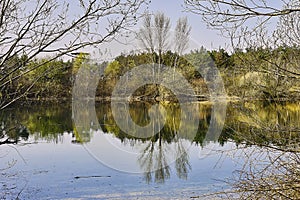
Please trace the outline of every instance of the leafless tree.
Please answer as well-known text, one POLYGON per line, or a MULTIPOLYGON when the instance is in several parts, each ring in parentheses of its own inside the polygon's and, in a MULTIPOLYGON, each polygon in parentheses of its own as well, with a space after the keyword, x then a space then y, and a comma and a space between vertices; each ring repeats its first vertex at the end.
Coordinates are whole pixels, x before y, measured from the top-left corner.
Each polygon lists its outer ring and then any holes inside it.
POLYGON ((174 44, 175 45, 174 50, 177 55, 175 59, 174 68, 173 78, 174 80, 174 76, 177 65, 177 62, 179 58, 182 54, 188 47, 189 43, 189 36, 191 31, 191 27, 188 23, 187 17, 183 18, 179 18, 175 29, 174 44))
MULTIPOLYGON (((25 75, 46 63, 42 63, 32 66, 28 64, 35 59, 46 55, 50 58, 46 62, 50 62, 53 60, 86 47, 94 47, 98 48, 100 44, 110 41, 123 29, 135 24, 140 15, 139 10, 144 8, 148 1, 144 0, 80 0, 76 1, 40 0, 36 1, 28 0, 2 0, 0 4, 0 92, 1 96, 0 101, 1 108, 6 107, 17 100, 21 98, 30 90, 34 83, 30 86, 25 88, 20 87, 18 90, 11 90, 11 85, 18 85, 18 80, 25 75), (15 59, 20 56, 22 59, 15 59)), ((36 77, 37 80, 41 77, 36 77)))
POLYGON ((227 24, 229 28, 234 28, 237 22, 239 22, 239 25, 243 25, 245 21, 253 18, 257 19, 257 17, 263 17, 268 20, 273 17, 283 16, 291 14, 291 13, 300 12, 299 3, 298 1, 290 0, 291 1, 280 0, 275 3, 271 1, 267 0, 260 0, 256 1, 252 0, 185 0, 185 4, 187 9, 192 12, 203 16, 206 22, 210 22, 209 24, 213 26, 223 27, 227 24))
MULTIPOLYGON (((283 0, 274 2, 269 0, 260 0, 256 1, 250 0, 210 0, 200 0, 196 1, 190 0, 185 0, 186 10, 202 16, 204 20, 210 28, 219 30, 226 37, 230 37, 233 51, 255 50, 252 52, 248 52, 248 56, 240 57, 239 54, 235 54, 236 60, 240 59, 242 64, 247 66, 247 69, 238 66, 237 70, 241 70, 244 75, 250 75, 258 64, 257 60, 264 60, 265 64, 261 66, 261 70, 254 72, 266 78, 270 86, 275 90, 279 89, 280 96, 286 96, 290 87, 283 89, 277 86, 282 86, 282 83, 291 83, 298 87, 298 81, 300 74, 298 62, 294 62, 298 59, 299 37, 300 24, 298 19, 300 15, 300 3, 296 0, 291 0, 287 1, 283 0), (283 47, 282 55, 274 52, 269 55, 258 54, 256 50, 262 51, 275 49, 283 47), (288 58, 284 52, 285 47, 290 47, 288 58)), ((257 84, 260 89, 265 91, 265 85, 257 84)))
POLYGON ((152 18, 150 14, 149 13, 144 16, 144 18, 142 28, 141 27, 138 35, 137 35, 141 43, 142 47, 146 49, 149 52, 153 53, 155 52, 154 39, 155 37, 153 31, 152 18))
MULTIPOLYGON (((282 29, 283 25, 295 34, 297 35, 299 28, 299 23, 296 16, 299 16, 300 8, 300 3, 296 0, 288 0, 290 1, 282 0, 278 1, 262 0, 254 1, 256 0, 185 0, 185 7, 187 11, 197 14, 202 16, 204 21, 208 24, 209 27, 220 30, 225 35, 235 39, 237 43, 241 42, 241 37, 246 38, 247 41, 242 41, 249 44, 251 38, 259 39, 260 46, 269 44, 267 43, 263 43, 271 40, 264 40, 267 35, 264 27, 281 19, 281 23, 279 23, 277 29, 282 29), (288 22, 285 25, 282 21, 288 22), (290 19, 288 20, 282 20, 284 19, 290 19)), ((289 32, 285 32, 286 35, 289 32)))
POLYGON ((144 18, 143 23, 137 36, 140 42, 141 42, 141 46, 150 53, 152 54, 156 52, 158 56, 158 60, 151 60, 154 62, 159 64, 159 66, 162 62, 162 53, 163 53, 168 50, 169 42, 170 30, 171 26, 170 22, 170 18, 165 15, 164 13, 159 12, 154 15, 154 17, 149 12, 144 18))
MULTIPOLYGON (((243 106, 237 106, 232 110, 229 111, 231 115, 236 116, 227 121, 226 131, 231 132, 233 141, 237 145, 230 150, 222 151, 222 154, 231 157, 237 164, 233 176, 224 181, 232 187, 225 191, 217 193, 227 199, 299 199, 300 195, 300 182, 299 175, 300 157, 299 138, 300 125, 298 120, 299 110, 299 103, 278 103, 268 104, 261 102, 251 103, 245 102, 243 106)), ((209 194, 214 196, 215 194, 209 194)))
MULTIPOLYGON (((162 69, 163 58, 163 54, 169 51, 173 50, 176 55, 174 64, 173 66, 174 70, 173 77, 174 77, 176 69, 179 56, 181 56, 184 50, 186 50, 189 44, 189 38, 191 27, 188 23, 187 18, 179 18, 177 21, 176 27, 173 35, 172 36, 170 18, 163 13, 159 12, 153 15, 149 13, 145 16, 142 26, 137 34, 137 37, 141 43, 141 47, 147 51, 151 56, 151 62, 156 63, 159 69, 153 69, 153 77, 155 77, 155 70, 157 71, 157 76, 159 76, 162 69)), ((158 87, 156 85, 156 91, 158 91, 158 87)))
POLYGON ((174 51, 180 55, 184 52, 183 51, 187 49, 188 47, 189 40, 189 36, 191 31, 191 27, 188 23, 188 21, 187 17, 183 17, 185 18, 179 18, 176 25, 175 31, 174 46, 175 44, 174 51))
MULTIPOLYGON (((153 65, 153 71, 152 69, 153 78, 157 76, 159 77, 162 66, 162 54, 167 50, 170 31, 170 18, 163 13, 159 12, 154 15, 148 13, 145 15, 142 26, 137 34, 137 37, 141 44, 141 47, 147 51, 150 55, 150 59, 152 63, 156 63, 159 65, 153 65), (157 66, 157 70, 156 67, 154 67, 157 66)), ((155 92, 154 96, 159 96, 159 86, 156 84, 154 88, 155 92)))
POLYGON ((233 177, 227 180, 228 184, 232 186, 232 189, 227 192, 229 199, 265 199, 266 196, 269 199, 300 199, 300 188, 299 169, 300 163, 299 154, 300 152, 298 144, 299 137, 297 135, 299 132, 292 129, 293 128, 286 129, 282 132, 278 133, 278 129, 274 128, 267 132, 264 130, 255 130, 249 135, 243 138, 245 140, 239 145, 240 150, 239 153, 235 153, 236 157, 244 161, 241 168, 235 171, 233 177), (266 135, 265 141, 259 144, 258 140, 262 138, 262 135, 266 135), (255 145, 251 148, 248 146, 255 145))
POLYGON ((299 20, 300 16, 300 5, 299 1, 294 1, 291 7, 299 7, 298 12, 293 12, 289 14, 280 16, 278 22, 278 27, 275 33, 274 32, 274 36, 278 41, 279 45, 283 45, 299 47, 300 45, 300 24, 299 20))
MULTIPOLYGON (((232 48, 239 51, 247 49, 247 56, 240 57, 242 65, 248 66, 247 69, 238 66, 241 70, 245 70, 248 74, 252 73, 257 80, 263 77, 267 83, 263 85, 261 82, 253 80, 253 84, 259 87, 271 87, 274 93, 278 90, 283 94, 292 88, 288 84, 298 85, 299 75, 300 75, 298 58, 300 45, 299 37, 300 23, 299 25, 300 7, 300 2, 296 0, 282 0, 278 1, 262 0, 185 0, 186 10, 201 15, 210 28, 218 30, 225 36, 230 38, 232 42, 232 48), (263 59, 265 63, 257 69, 254 68, 258 66, 263 59), (288 50, 288 54, 284 53, 288 50)), ((236 171, 234 179, 228 182, 233 186, 233 191, 227 191, 225 195, 231 199, 300 199, 299 180, 299 170, 300 162, 299 157, 300 153, 299 148, 299 125, 295 126, 287 121, 287 116, 281 121, 277 120, 275 125, 269 114, 265 121, 259 119, 258 115, 264 109, 260 108, 254 111, 241 106, 237 115, 243 115, 250 119, 242 124, 240 122, 240 127, 248 127, 242 131, 237 126, 230 127, 231 130, 241 143, 239 147, 247 147, 240 152, 240 156, 245 162, 243 166, 240 170, 236 171)), ((280 110, 280 103, 276 105, 275 112, 277 117, 283 116, 289 113, 285 110, 280 110)))
POLYGON ((190 34, 191 28, 186 17, 180 18, 177 21, 173 40, 171 42, 171 27, 170 18, 163 13, 158 12, 153 16, 148 13, 144 18, 142 26, 139 31, 137 35, 142 47, 150 53, 158 53, 158 61, 153 60, 153 62, 158 62, 158 64, 163 61, 161 59, 162 53, 163 53, 173 48, 174 52, 180 55, 186 50, 188 46, 189 40, 188 38, 190 34))

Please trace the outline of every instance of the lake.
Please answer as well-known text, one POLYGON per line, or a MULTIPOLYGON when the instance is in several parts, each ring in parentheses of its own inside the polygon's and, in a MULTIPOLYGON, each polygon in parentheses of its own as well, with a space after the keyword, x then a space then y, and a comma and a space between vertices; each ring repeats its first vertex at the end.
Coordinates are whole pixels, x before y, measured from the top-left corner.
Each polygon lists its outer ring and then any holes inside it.
POLYGON ((126 104, 117 102, 113 104, 107 102, 97 103, 94 107, 87 106, 73 105, 66 103, 51 103, 40 105, 20 105, 5 110, 0 113, 1 133, 0 142, 0 199, 69 199, 188 199, 205 198, 201 195, 229 191, 233 188, 228 182, 233 181, 234 174, 240 169, 245 169, 244 163, 249 163, 250 152, 264 152, 266 146, 271 144, 275 147, 286 147, 290 141, 299 141, 300 125, 300 102, 285 102, 275 103, 255 101, 252 102, 235 102, 227 103, 227 107, 220 108, 213 103, 205 102, 199 103, 184 103, 184 109, 177 103, 151 103, 139 102, 126 104), (286 135, 283 130, 289 130, 286 135))

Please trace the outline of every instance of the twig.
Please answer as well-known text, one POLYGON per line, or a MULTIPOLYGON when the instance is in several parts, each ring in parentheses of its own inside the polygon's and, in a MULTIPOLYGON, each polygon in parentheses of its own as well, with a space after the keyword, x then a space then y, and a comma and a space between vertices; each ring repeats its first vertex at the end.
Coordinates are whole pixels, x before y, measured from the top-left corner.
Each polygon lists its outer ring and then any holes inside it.
POLYGON ((95 176, 91 175, 93 176, 76 176, 73 178, 77 179, 88 178, 109 178, 112 176, 107 176, 93 175, 95 176))

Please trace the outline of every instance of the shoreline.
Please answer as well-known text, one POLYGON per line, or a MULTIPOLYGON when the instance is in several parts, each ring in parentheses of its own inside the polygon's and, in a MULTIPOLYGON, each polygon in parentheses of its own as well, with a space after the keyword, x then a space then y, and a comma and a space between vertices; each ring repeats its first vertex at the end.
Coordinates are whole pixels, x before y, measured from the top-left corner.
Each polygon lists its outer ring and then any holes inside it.
MULTIPOLYGON (((213 100, 208 97, 200 99, 198 99, 195 101, 190 98, 185 98, 182 103, 208 103, 221 102, 232 103, 247 102, 262 101, 267 103, 284 102, 299 102, 300 98, 285 98, 269 99, 255 98, 251 97, 247 98, 243 98, 235 96, 229 96, 217 99, 213 99, 213 100)), ((126 101, 130 103, 137 103, 141 102, 148 103, 161 103, 165 104, 174 103, 179 103, 177 99, 169 99, 171 98, 166 99, 144 98, 135 98, 137 97, 129 98, 121 98, 113 99, 109 96, 105 97, 99 97, 82 99, 78 100, 83 102, 87 101, 88 102, 94 101, 97 104, 102 102, 107 103, 113 101, 118 102, 122 102, 126 101)), ((62 98, 29 98, 21 100, 13 104, 5 109, 13 108, 15 105, 20 106, 27 105, 42 105, 61 104, 65 104, 71 107, 73 99, 64 97, 62 98)))

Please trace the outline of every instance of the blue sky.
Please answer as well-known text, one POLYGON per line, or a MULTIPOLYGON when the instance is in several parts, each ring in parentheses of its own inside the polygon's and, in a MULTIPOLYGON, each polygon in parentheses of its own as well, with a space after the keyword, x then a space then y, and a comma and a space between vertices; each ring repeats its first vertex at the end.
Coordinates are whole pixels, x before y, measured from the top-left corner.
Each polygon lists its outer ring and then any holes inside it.
MULTIPOLYGON (((189 22, 192 27, 191 35, 191 39, 197 43, 201 46, 203 46, 208 49, 217 49, 220 47, 224 47, 229 44, 230 41, 225 39, 224 37, 220 36, 218 31, 208 29, 207 25, 202 21, 201 16, 192 13, 184 12, 184 9, 182 5, 183 4, 183 0, 152 0, 150 6, 150 12, 154 12, 160 11, 164 13, 169 17, 170 17, 173 27, 175 26, 176 22, 177 19, 183 16, 185 16, 188 18, 189 22)), ((191 49, 193 45, 194 44, 191 44, 191 49)))
MULTIPOLYGON (((192 28, 191 35, 191 40, 195 41, 195 44, 190 45, 190 49, 198 48, 203 45, 208 50, 223 48, 231 51, 231 40, 220 35, 220 31, 214 30, 209 29, 206 24, 202 20, 202 16, 194 14, 189 12, 185 12, 183 6, 184 0, 152 0, 150 6, 150 12, 154 12, 160 11, 164 13, 171 18, 172 23, 174 27, 178 18, 186 15, 192 28)), ((278 9, 282 8, 283 4, 283 0, 265 0, 266 4, 272 7, 278 8, 278 9)), ((268 27, 269 25, 269 30, 273 31, 276 26, 277 18, 275 17, 274 19, 269 21, 268 27)), ((254 24, 256 24, 256 20, 254 19, 250 21, 254 24)), ((259 0, 255 3, 263 4, 260 2, 263 0, 259 0)), ((250 5, 254 5, 250 1, 246 1, 250 5)))
MULTIPOLYGON (((224 37, 220 35, 220 31, 214 30, 209 29, 205 22, 202 21, 202 17, 198 15, 189 12, 185 12, 183 6, 184 0, 151 0, 149 8, 149 12, 154 13, 158 12, 162 12, 171 19, 172 28, 174 29, 176 22, 178 18, 186 16, 188 19, 189 23, 192 27, 192 31, 191 31, 189 48, 187 51, 199 48, 202 46, 209 50, 223 48, 230 51, 232 48, 230 39, 224 37)), ((127 53, 131 50, 135 50, 140 48, 138 45, 131 43, 124 45, 123 46, 117 43, 112 42, 104 45, 101 45, 101 49, 107 49, 111 54, 107 56, 112 58, 122 53, 127 53)), ((267 0, 269 6, 273 6, 279 8, 282 6, 282 2, 280 1, 267 0)), ((141 19, 139 23, 136 27, 133 27, 133 30, 137 31, 140 27, 141 19)), ((270 30, 275 28, 274 23, 270 26, 270 30)), ((276 20, 275 23, 276 26, 276 20)))
MULTIPOLYGON (((190 25, 192 26, 190 37, 189 47, 186 52, 194 49, 198 49, 202 46, 209 50, 214 49, 219 49, 220 47, 224 48, 229 47, 230 41, 221 36, 218 31, 208 29, 207 25, 202 21, 201 16, 192 13, 184 12, 184 8, 182 6, 183 0, 152 0, 149 9, 150 13, 162 12, 171 19, 172 29, 174 30, 178 18, 187 16, 190 25)), ((127 53, 133 50, 140 49, 140 47, 136 44, 129 42, 130 44, 123 45, 115 42, 112 42, 101 45, 101 49, 104 51, 108 50, 110 53, 104 57, 109 58, 113 58, 121 53, 127 53)), ((142 20, 140 20, 136 27, 132 27, 134 31, 137 31, 140 27, 142 20)), ((123 42, 123 38, 119 39, 123 42)))

